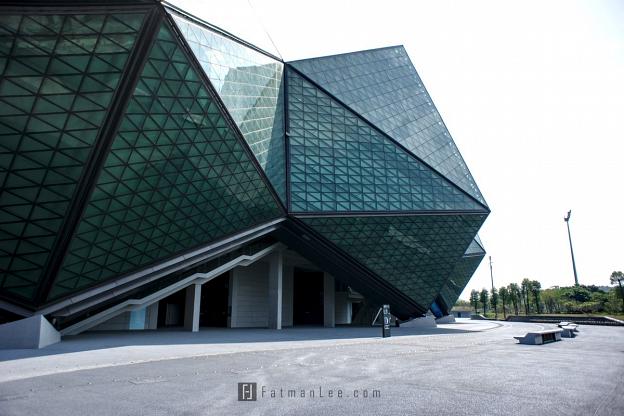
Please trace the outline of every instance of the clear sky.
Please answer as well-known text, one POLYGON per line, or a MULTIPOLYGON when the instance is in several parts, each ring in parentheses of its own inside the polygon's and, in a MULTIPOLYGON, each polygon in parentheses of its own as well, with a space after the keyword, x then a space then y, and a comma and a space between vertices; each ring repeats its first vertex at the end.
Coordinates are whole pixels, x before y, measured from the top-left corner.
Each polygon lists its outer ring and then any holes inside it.
MULTIPOLYGON (((418 1, 355 1, 325 0, 303 1, 236 0, 218 1, 177 0, 173 3, 266 49, 277 50, 285 61, 399 44, 404 45, 493 212, 479 233, 493 262, 494 278, 497 287, 528 278, 541 281, 543 288, 574 283, 564 215, 572 208, 571 229, 580 284, 608 285, 610 272, 624 269, 624 0, 418 1)), ((490 273, 486 257, 461 296, 466 300, 471 289, 490 288, 490 273)))

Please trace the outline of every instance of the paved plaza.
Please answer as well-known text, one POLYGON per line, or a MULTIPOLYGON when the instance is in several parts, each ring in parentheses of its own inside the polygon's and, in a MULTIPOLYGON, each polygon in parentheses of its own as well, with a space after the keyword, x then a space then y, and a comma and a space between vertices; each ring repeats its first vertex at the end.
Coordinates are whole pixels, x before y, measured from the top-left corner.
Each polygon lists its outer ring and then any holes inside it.
POLYGON ((394 328, 392 338, 381 339, 379 328, 296 328, 279 331, 265 330, 204 329, 198 333, 178 331, 158 331, 138 333, 86 333, 41 350, 0 350, 0 415, 184 415, 289 414, 334 415, 338 414, 437 415, 624 415, 624 328, 582 326, 579 337, 541 346, 518 345, 513 337, 531 330, 551 327, 546 324, 477 322, 463 321, 434 329, 394 328), (239 401, 239 382, 243 399, 252 397, 252 383, 256 383, 254 401, 239 401))

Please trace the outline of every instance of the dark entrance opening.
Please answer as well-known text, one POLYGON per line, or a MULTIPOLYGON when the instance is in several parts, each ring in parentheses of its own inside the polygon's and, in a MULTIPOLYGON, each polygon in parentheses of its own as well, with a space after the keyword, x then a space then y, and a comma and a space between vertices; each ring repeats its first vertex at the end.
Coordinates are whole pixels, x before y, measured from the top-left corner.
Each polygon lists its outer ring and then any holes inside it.
POLYGON ((185 289, 183 289, 159 301, 157 327, 159 328, 184 326, 185 289))
POLYGON ((225 273, 202 285, 200 312, 200 316, 199 325, 205 327, 227 327, 229 291, 229 282, 230 278, 229 273, 225 273))
POLYGON ((295 268, 294 273, 293 304, 293 325, 323 325, 323 272, 318 272, 295 268))

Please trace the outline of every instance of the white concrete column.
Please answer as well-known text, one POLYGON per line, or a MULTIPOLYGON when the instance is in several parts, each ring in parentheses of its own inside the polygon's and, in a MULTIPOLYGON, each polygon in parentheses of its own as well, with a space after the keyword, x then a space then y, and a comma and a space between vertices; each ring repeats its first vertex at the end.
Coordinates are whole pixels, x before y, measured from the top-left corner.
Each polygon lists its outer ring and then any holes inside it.
POLYGON ((283 253, 280 250, 269 257, 269 274, 268 283, 269 287, 268 294, 269 307, 268 326, 271 329, 282 329, 282 313, 283 279, 283 253))
POLYGON ((328 274, 329 273, 324 273, 323 295, 324 301, 324 327, 335 327, 335 282, 334 277, 328 274))
POLYGON ((286 265, 285 263, 284 268, 283 276, 282 315, 282 327, 293 327, 293 295, 294 273, 294 267, 291 265, 286 265))
POLYGON ((201 301, 201 284, 193 284, 186 288, 186 295, 185 310, 184 325, 185 329, 194 332, 198 332, 199 328, 200 305, 201 301))
POLYGON ((336 292, 335 297, 335 310, 336 324, 351 324, 352 312, 352 305, 347 292, 336 292))
POLYGON ((158 312, 159 302, 155 302, 147 307, 145 327, 145 329, 157 329, 158 319, 158 312))

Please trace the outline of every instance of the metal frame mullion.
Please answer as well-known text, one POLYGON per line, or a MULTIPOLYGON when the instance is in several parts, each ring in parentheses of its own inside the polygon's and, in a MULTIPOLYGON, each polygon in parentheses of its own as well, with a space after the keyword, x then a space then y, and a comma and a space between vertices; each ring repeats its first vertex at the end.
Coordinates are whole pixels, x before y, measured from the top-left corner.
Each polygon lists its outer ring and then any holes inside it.
POLYGON ((342 106, 371 128, 404 152, 413 159, 420 163, 441 177, 446 182, 483 208, 483 212, 489 214, 490 208, 449 179, 435 168, 408 149, 403 145, 360 114, 333 94, 296 68, 288 63, 285 63, 285 68, 291 70, 299 76, 342 106))
POLYGON ((184 52, 191 66, 198 74, 201 81, 204 85, 219 109, 222 116, 232 131, 253 165, 275 201, 283 216, 287 214, 286 206, 282 201, 263 168, 259 163, 241 131, 227 109, 227 108, 198 60, 195 56, 190 46, 186 40, 172 17, 165 11, 166 16, 165 18, 170 28, 177 38, 178 44, 184 52))
POLYGON ((289 109, 289 105, 287 65, 284 63, 283 76, 283 90, 282 92, 284 96, 283 100, 284 110, 284 146, 285 168, 285 185, 286 199, 285 203, 287 212, 291 213, 292 206, 291 201, 290 156, 290 128, 289 109))
POLYGON ((123 117, 124 112, 131 98, 153 43, 157 36, 159 27, 162 20, 162 13, 158 6, 154 6, 146 14, 143 24, 127 62, 125 71, 120 81, 97 139, 92 149, 77 186, 58 238, 53 247, 40 285, 35 298, 35 306, 44 303, 56 280, 69 247, 100 174, 102 168, 110 151, 111 146, 123 117))

